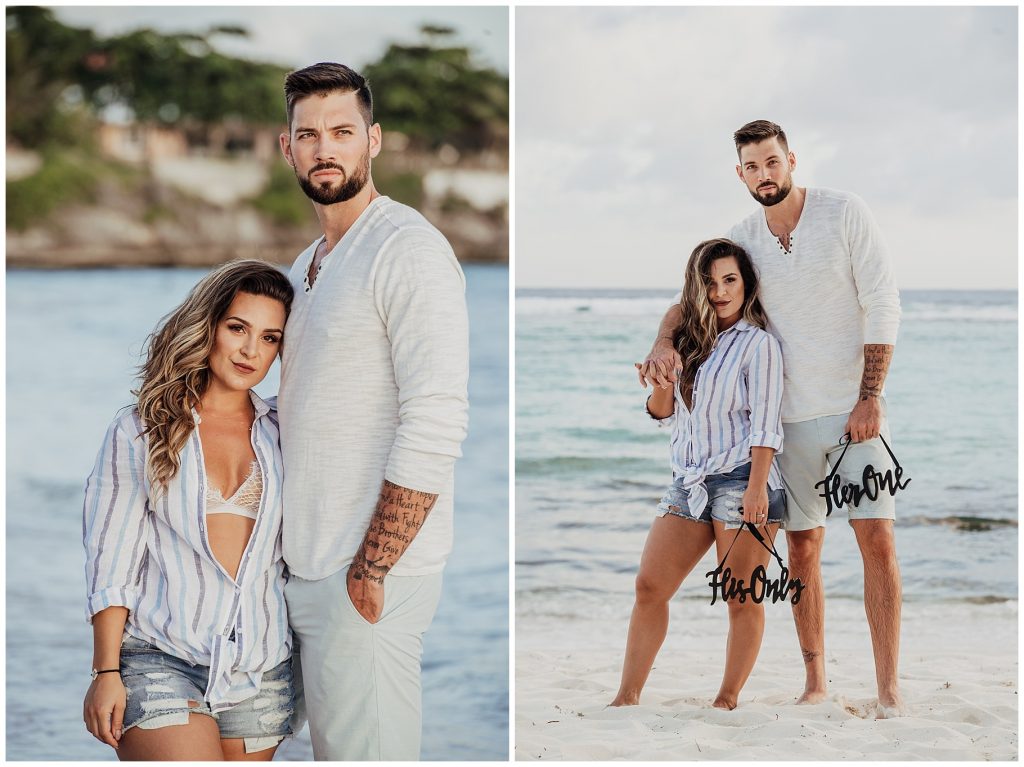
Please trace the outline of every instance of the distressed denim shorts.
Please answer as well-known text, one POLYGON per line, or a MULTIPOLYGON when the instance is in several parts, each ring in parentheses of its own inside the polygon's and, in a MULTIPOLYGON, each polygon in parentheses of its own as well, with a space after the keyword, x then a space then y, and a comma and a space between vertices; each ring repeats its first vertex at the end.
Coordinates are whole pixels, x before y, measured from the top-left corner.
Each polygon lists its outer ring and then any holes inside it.
POLYGON ((292 732, 290 723, 294 707, 294 694, 292 680, 292 662, 290 658, 262 674, 260 693, 229 709, 214 713, 203 697, 208 683, 209 667, 200 665, 194 666, 126 633, 121 644, 121 675, 127 694, 124 731, 136 726, 145 729, 187 724, 189 713, 208 715, 217 721, 221 739, 244 739, 246 753, 272 748, 292 732), (189 701, 199 702, 197 707, 188 706, 189 701))
MULTIPOLYGON (((708 497, 708 502, 698 517, 690 512, 688 504, 689 491, 683 487, 683 478, 677 478, 662 498, 657 511, 658 516, 669 514, 694 521, 710 524, 715 520, 722 522, 728 530, 741 527, 743 522, 742 497, 748 486, 751 467, 749 462, 726 473, 706 476, 704 482, 708 497)), ((768 495, 769 504, 767 524, 776 524, 782 521, 786 508, 785 490, 769 490, 768 495)))

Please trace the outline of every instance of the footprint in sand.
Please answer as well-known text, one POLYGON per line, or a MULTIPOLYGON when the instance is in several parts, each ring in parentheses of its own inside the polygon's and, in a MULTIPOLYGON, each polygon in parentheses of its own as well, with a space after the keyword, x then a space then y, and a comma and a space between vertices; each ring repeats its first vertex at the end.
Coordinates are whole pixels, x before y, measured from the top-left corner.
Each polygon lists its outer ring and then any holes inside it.
POLYGON ((873 702, 863 703, 857 703, 849 700, 841 696, 837 696, 834 701, 839 704, 844 711, 855 717, 863 719, 873 718, 875 714, 875 709, 873 702))

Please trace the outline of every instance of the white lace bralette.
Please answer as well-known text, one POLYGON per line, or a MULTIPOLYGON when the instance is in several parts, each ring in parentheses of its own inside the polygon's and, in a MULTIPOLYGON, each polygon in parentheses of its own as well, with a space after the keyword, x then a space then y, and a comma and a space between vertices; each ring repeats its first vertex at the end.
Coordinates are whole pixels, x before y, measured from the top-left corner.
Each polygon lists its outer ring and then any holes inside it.
POLYGON ((253 461, 250 473, 230 498, 224 499, 219 489, 210 484, 207 491, 207 515, 216 514, 235 514, 255 520, 257 515, 263 488, 262 475, 257 461, 253 461))

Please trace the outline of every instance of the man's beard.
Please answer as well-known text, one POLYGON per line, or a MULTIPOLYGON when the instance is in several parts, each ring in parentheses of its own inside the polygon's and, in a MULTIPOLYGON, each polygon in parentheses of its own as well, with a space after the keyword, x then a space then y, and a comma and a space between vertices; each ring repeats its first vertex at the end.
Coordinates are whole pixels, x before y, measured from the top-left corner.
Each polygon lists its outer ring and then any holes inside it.
POLYGON ((788 178, 781 186, 777 185, 774 192, 768 193, 759 193, 756 189, 750 191, 755 200, 765 207, 771 207, 783 202, 792 190, 792 179, 788 178))
POLYGON ((350 176, 341 166, 335 163, 327 162, 318 164, 311 168, 306 176, 301 176, 294 167, 296 177, 302 190, 313 202, 323 205, 331 205, 349 200, 361 191, 368 182, 370 173, 370 163, 369 152, 366 152, 353 172, 350 176), (338 170, 344 175, 344 179, 338 187, 332 190, 330 183, 314 183, 309 176, 313 173, 327 169, 338 170))

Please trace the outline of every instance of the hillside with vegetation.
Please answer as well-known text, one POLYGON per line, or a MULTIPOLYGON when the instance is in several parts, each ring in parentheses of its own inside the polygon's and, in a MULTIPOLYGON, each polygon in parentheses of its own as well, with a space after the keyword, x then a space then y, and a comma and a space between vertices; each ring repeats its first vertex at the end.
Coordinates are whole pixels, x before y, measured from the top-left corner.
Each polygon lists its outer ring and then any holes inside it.
MULTIPOLYGON (((125 265, 206 265, 238 256, 257 256, 287 264, 319 232, 313 210, 277 150, 277 136, 284 127, 282 81, 287 70, 277 65, 229 57, 215 50, 219 36, 247 34, 242 27, 219 27, 191 34, 164 34, 147 28, 108 38, 60 23, 48 8, 7 7, 7 266, 38 267, 125 265)), ((454 43, 451 29, 427 26, 418 45, 391 44, 380 59, 362 68, 375 93, 375 118, 384 128, 384 149, 372 168, 379 191, 420 210, 447 235, 462 261, 504 261, 508 259, 508 78, 475 62, 472 50, 454 43)))

